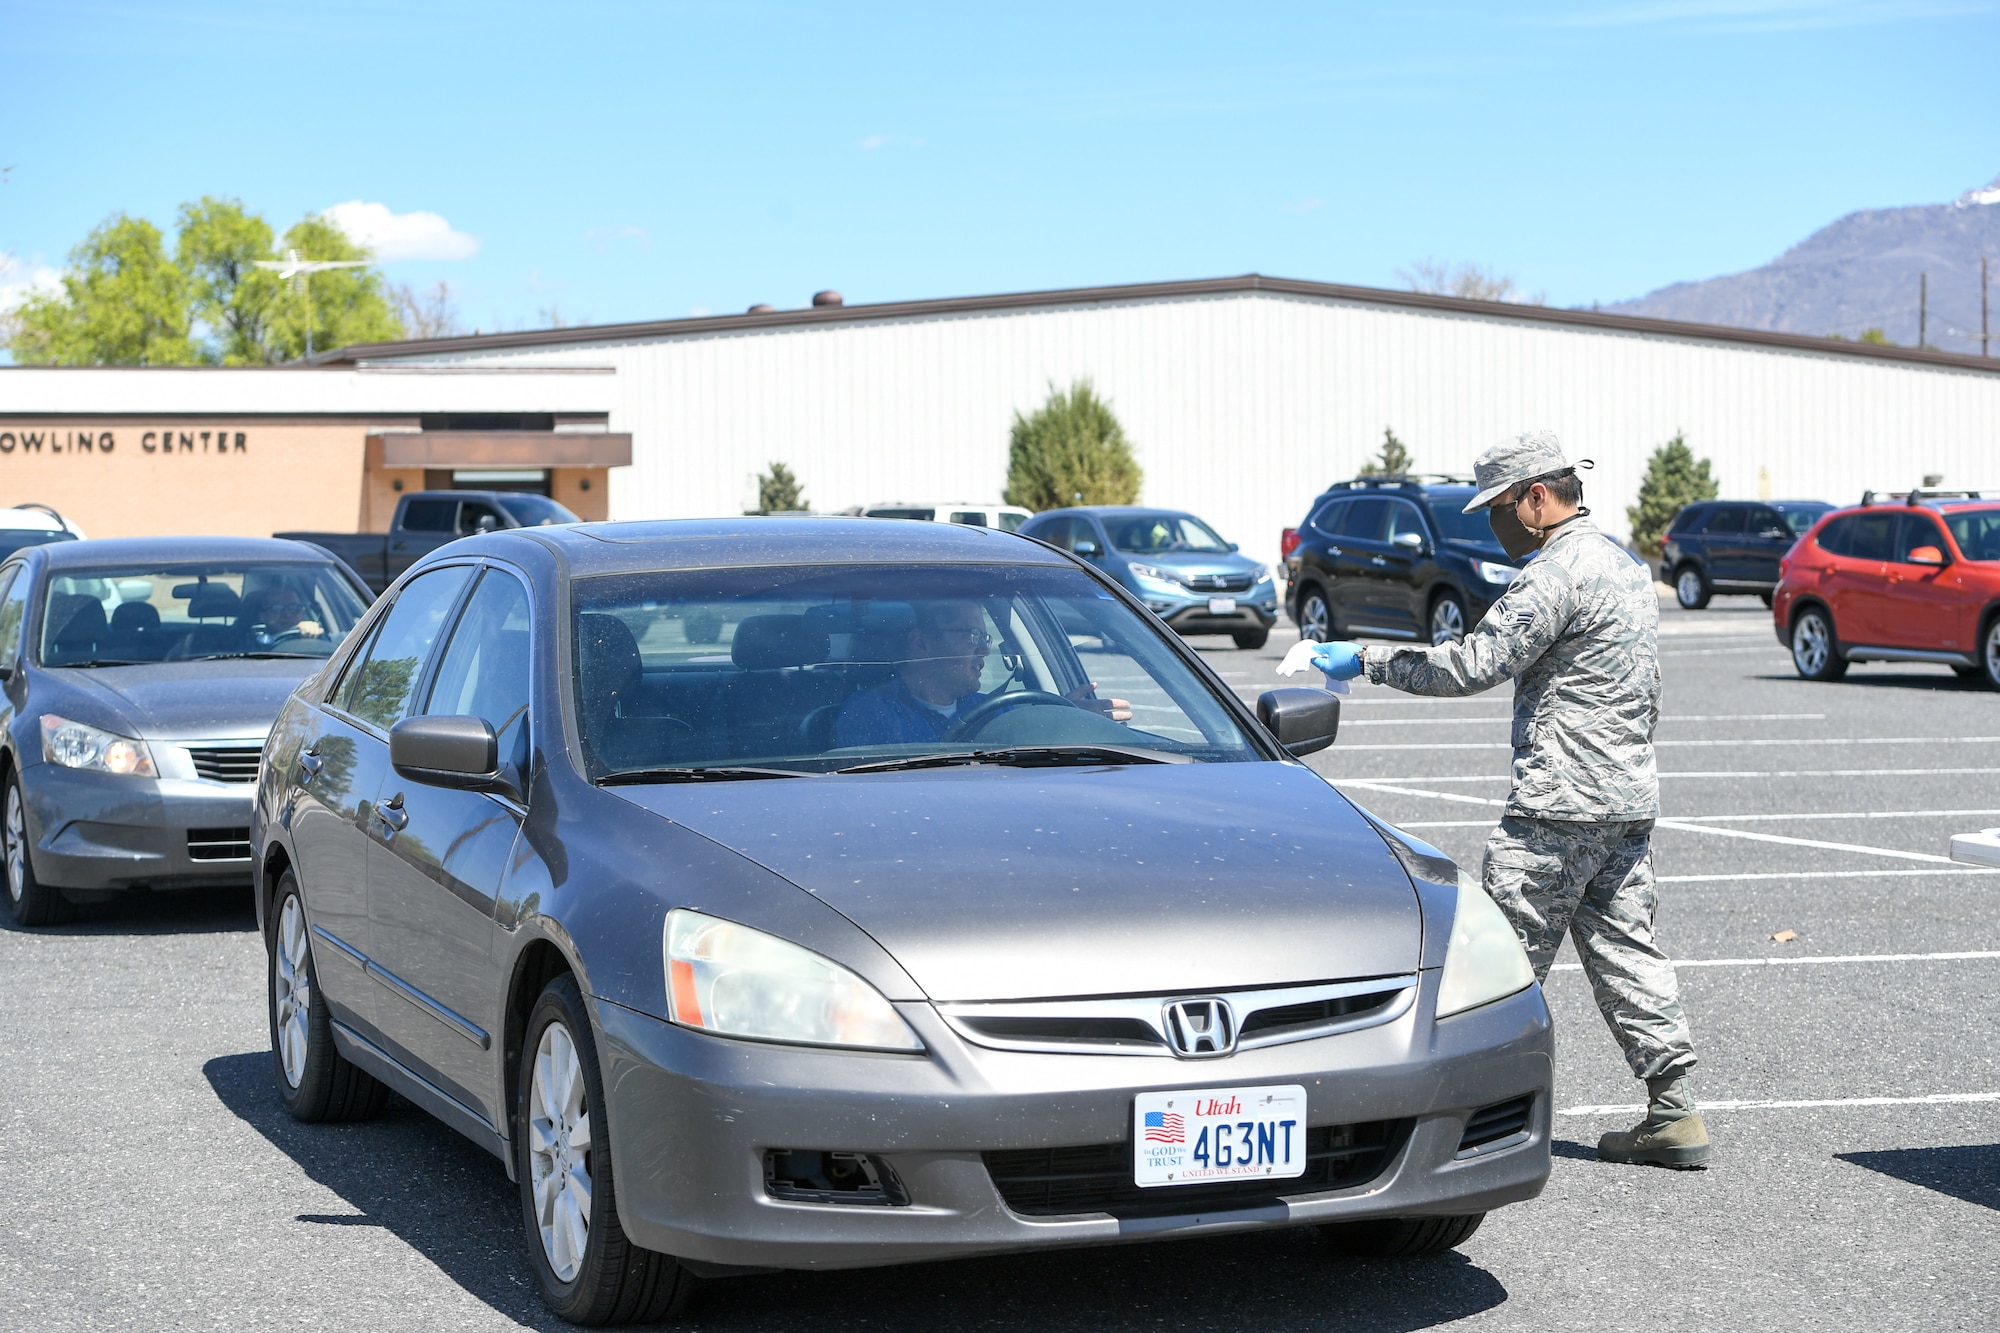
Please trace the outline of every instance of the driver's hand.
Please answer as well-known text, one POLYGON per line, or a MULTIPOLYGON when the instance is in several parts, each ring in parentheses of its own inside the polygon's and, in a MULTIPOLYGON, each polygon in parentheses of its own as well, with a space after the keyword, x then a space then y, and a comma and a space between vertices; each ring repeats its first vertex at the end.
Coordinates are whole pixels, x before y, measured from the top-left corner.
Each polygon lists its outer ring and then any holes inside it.
POLYGON ((1133 717, 1129 701, 1116 698, 1104 700, 1095 697, 1096 682, 1091 682, 1067 694, 1066 698, 1081 707, 1098 712, 1116 722, 1129 723, 1133 717))
POLYGON ((301 636, 309 638, 319 638, 325 635, 325 629, 319 622, 310 619, 300 621, 294 628, 301 636))

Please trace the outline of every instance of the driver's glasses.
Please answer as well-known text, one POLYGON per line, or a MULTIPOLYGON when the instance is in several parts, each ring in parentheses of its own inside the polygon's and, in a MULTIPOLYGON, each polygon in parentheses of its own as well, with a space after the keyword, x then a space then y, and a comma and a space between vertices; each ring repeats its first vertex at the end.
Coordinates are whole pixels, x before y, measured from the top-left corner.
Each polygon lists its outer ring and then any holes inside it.
POLYGON ((984 627, 940 627, 927 631, 928 637, 949 643, 963 642, 967 648, 984 653, 993 643, 991 635, 984 627))

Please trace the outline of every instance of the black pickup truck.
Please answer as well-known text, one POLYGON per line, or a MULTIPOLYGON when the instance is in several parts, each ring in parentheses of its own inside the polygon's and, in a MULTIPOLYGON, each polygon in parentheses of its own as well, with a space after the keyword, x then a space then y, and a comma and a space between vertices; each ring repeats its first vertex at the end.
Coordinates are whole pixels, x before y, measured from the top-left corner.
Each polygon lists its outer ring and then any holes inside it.
POLYGON ((580 522, 576 514, 546 497, 523 493, 450 490, 407 493, 399 499, 389 533, 285 532, 274 536, 317 545, 349 564, 378 595, 417 561, 440 546, 465 536, 501 529, 580 522))

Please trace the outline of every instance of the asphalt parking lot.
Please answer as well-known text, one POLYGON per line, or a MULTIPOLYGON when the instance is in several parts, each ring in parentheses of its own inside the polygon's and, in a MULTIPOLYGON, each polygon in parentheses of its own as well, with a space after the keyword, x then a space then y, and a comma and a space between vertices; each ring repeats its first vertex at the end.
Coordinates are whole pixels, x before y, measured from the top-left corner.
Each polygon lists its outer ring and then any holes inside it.
MULTIPOLYGON (((1696 1082, 1718 1150, 1705 1174, 1605 1166, 1593 1158, 1596 1135, 1636 1118, 1639 1096, 1567 953, 1548 988, 1559 1031, 1555 1175, 1541 1199, 1497 1212, 1460 1253, 1368 1265, 1326 1257, 1306 1231, 831 1274, 790 1274, 713 1283, 692 1324, 701 1329, 869 1328, 1618 1329, 1712 1327, 1994 1328, 2000 1316, 2000 878, 1947 861, 1950 833, 2000 824, 2000 698, 1933 667, 1860 666, 1836 686, 1798 681, 1757 602, 1723 598, 1707 613, 1663 612, 1664 718, 1659 737, 1666 817, 1656 838, 1664 944, 1676 956, 1702 1062, 1696 1082)), ((46 932, 0 931, 0 1326, 12 1328, 556 1328, 526 1274, 514 1192, 498 1162, 406 1105, 362 1126, 312 1127, 290 1123, 272 1092, 263 1003, 263 956, 244 895, 140 899, 86 910, 81 924, 46 932)), ((1355 800, 1474 866, 1506 790, 1508 691, 1467 700, 1419 700, 1360 684, 1346 707, 1339 744, 1311 761, 1355 800)), ((1292 640, 1282 629, 1259 653, 1202 644, 1208 659, 1246 698, 1281 682, 1272 670, 1292 640)))

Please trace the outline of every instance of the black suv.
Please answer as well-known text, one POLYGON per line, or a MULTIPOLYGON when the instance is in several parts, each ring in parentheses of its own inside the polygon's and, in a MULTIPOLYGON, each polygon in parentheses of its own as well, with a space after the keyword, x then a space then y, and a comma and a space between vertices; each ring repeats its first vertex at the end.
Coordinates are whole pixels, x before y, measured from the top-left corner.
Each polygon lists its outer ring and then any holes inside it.
POLYGON ((1519 572, 1495 539, 1484 513, 1461 513, 1477 491, 1469 478, 1442 475, 1358 479, 1337 483, 1316 498, 1300 528, 1287 530, 1283 542, 1289 581, 1288 611, 1304 638, 1323 641, 1365 635, 1438 643, 1463 637, 1519 572))
POLYGON ((1687 505, 1676 515, 1662 541, 1661 580, 1673 586, 1680 606, 1692 610, 1704 608, 1715 594, 1756 594, 1769 606, 1779 578, 1779 561, 1811 526, 1834 506, 1818 501, 1705 501, 1687 505))

